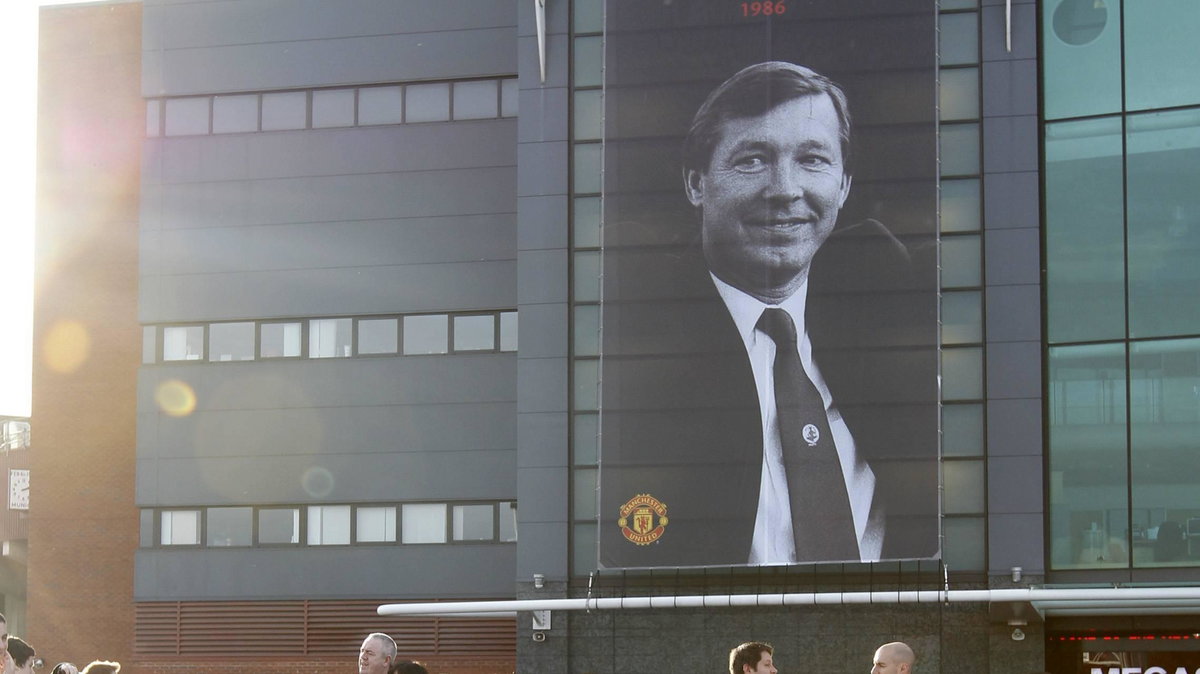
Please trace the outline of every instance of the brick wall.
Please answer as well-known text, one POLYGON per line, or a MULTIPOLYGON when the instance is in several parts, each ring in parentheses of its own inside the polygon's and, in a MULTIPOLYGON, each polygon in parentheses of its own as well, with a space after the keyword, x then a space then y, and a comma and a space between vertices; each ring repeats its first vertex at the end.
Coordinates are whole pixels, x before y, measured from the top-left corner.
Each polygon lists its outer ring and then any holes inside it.
POLYGON ((107 3, 98 5, 41 9, 40 33, 37 225, 35 237, 35 299, 32 407, 31 492, 27 602, 28 639, 47 662, 131 658, 133 626, 133 554, 137 545, 138 519, 134 503, 136 381, 141 335, 137 317, 138 217, 141 139, 144 135, 144 104, 140 95, 141 3, 107 3))

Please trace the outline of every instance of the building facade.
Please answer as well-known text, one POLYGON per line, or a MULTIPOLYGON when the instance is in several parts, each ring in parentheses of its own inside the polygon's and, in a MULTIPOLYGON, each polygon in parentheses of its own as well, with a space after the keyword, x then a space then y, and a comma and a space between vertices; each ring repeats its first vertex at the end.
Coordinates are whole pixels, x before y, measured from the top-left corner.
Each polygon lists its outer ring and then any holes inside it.
POLYGON ((602 0, 265 2, 148 0, 43 9, 33 482, 56 482, 31 501, 27 630, 38 649, 78 660, 116 656, 132 671, 349 671, 361 636, 377 629, 396 635, 402 653, 447 672, 569 672, 720 671, 729 648, 747 639, 772 641, 782 670, 865 671, 878 644, 903 639, 919 652, 919 672, 1087 672, 1116 666, 1200 670, 1198 419, 1195 183, 1200 174, 1200 89, 1192 75, 1200 8, 1189 0, 944 0, 927 8, 936 25, 940 350, 941 559, 900 562, 633 570, 599 568, 597 541, 619 514, 599 511, 602 372, 605 4, 602 0), (764 597, 759 606, 556 609, 544 614, 378 616, 382 603, 625 597, 631 606, 648 597, 764 597), (936 592, 1117 586, 1167 588, 1179 596, 1155 604, 1098 599, 950 601, 936 592), (775 595, 873 595, 867 603, 775 607, 775 595))

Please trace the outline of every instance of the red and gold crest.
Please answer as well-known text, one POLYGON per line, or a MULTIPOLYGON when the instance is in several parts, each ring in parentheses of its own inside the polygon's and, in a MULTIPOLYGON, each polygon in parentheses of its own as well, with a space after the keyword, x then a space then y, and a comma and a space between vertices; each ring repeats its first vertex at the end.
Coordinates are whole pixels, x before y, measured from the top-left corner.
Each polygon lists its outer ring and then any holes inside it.
POLYGON ((625 538, 631 542, 640 545, 647 545, 656 541, 662 536, 668 523, 667 513, 667 506, 648 494, 638 494, 621 506, 618 523, 625 538))

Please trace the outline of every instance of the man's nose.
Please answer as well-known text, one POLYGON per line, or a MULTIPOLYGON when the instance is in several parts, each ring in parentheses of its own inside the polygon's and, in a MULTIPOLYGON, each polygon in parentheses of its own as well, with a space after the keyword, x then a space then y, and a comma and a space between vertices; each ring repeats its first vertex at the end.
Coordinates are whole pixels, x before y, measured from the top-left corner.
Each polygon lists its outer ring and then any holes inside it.
POLYGON ((778 160, 773 163, 768 172, 768 182, 765 188, 765 196, 771 200, 790 202, 801 198, 804 194, 803 171, 788 160, 778 160))

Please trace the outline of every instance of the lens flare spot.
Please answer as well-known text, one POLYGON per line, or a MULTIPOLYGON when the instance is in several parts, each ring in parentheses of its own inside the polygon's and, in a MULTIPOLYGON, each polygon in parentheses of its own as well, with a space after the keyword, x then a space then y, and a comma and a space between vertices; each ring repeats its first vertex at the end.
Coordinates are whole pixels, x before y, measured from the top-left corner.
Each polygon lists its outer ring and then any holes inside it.
POLYGON ((76 372, 87 359, 90 351, 90 336, 87 329, 80 322, 67 320, 55 323, 46 334, 43 343, 43 359, 47 367, 55 372, 66 374, 76 372))
POLYGON ((334 485, 334 478, 328 470, 320 466, 314 466, 307 469, 302 476, 302 486, 308 495, 315 498, 323 498, 329 495, 333 491, 334 485))
POLYGON ((176 379, 172 379, 160 383, 155 392, 155 400, 161 410, 170 416, 179 417, 189 416, 195 409, 197 401, 195 393, 191 386, 184 382, 176 379))

